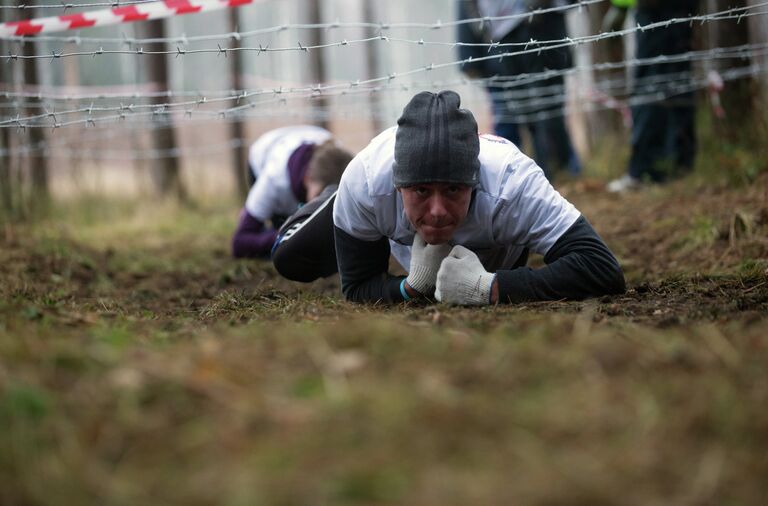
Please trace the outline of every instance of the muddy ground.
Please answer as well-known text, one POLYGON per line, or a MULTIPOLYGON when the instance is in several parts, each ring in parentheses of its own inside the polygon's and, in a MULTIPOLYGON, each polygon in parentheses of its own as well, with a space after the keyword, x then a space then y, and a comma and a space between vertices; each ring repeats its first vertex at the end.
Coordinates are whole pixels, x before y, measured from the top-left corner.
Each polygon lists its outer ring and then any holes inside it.
MULTIPOLYGON (((719 321, 760 319, 768 307, 768 178, 764 177, 747 187, 692 187, 685 182, 618 196, 605 193, 599 183, 579 182, 565 185, 560 191, 584 213, 619 258, 629 284, 625 295, 582 302, 529 303, 516 306, 514 310, 529 310, 537 312, 579 312, 589 307, 597 319, 619 317, 646 324, 661 326, 704 320, 719 321)), ((117 241, 100 248, 74 237, 66 222, 44 230, 42 240, 27 236, 21 227, 8 226, 2 244, 0 275, 4 281, 3 296, 43 297, 57 287, 65 291, 74 309, 81 306, 98 312, 100 308, 90 305, 97 296, 105 307, 108 299, 118 301, 120 314, 140 315, 144 312, 173 317, 179 310, 205 318, 212 317, 207 310, 227 293, 237 293, 247 298, 289 301, 301 293, 326 296, 338 303, 341 311, 353 310, 341 300, 337 279, 331 278, 305 286, 282 279, 266 261, 233 261, 229 256, 225 213, 218 210, 216 230, 184 231, 164 239, 161 232, 142 238, 143 231, 119 231, 128 247, 123 250, 117 241)), ((541 259, 533 258, 530 265, 540 265, 541 259)))
POLYGON ((560 190, 584 213, 618 256, 628 280, 628 293, 614 297, 469 309, 439 305, 360 306, 343 302, 335 278, 301 286, 281 279, 267 262, 231 260, 227 247, 237 210, 233 204, 191 209, 137 204, 82 203, 36 225, 5 225, 0 247, 0 504, 766 504, 768 456, 768 173, 748 184, 679 182, 620 196, 606 194, 596 182, 565 183, 560 190))

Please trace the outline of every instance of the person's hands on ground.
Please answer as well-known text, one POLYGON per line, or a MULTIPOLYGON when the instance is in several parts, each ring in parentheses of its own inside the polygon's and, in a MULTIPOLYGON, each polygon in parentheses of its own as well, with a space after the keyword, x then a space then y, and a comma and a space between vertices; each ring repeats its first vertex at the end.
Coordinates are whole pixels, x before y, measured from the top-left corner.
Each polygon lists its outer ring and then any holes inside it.
POLYGON ((411 251, 411 257, 409 273, 405 281, 409 287, 423 295, 431 295, 435 288, 437 275, 439 269, 443 260, 451 251, 450 244, 434 245, 427 244, 422 237, 417 234, 415 234, 411 251))
POLYGON ((435 297, 442 302, 464 305, 486 305, 491 303, 491 296, 495 275, 486 271, 476 254, 463 246, 455 246, 443 261, 437 275, 435 297))

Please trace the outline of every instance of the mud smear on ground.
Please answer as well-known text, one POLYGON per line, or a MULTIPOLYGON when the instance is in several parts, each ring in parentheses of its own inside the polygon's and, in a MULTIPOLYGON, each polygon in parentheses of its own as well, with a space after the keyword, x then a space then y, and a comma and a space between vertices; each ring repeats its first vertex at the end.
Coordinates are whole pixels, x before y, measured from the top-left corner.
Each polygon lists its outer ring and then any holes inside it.
MULTIPOLYGON (((583 212, 616 253, 627 275, 628 289, 625 295, 582 302, 554 302, 517 305, 513 310, 574 313, 589 310, 596 321, 622 318, 658 327, 700 321, 752 320, 768 314, 768 177, 763 177, 749 188, 735 189, 724 187, 693 189, 682 185, 644 191, 618 196, 608 194, 586 181, 564 187, 562 191, 583 212)), ((220 245, 193 251, 182 243, 124 250, 109 248, 101 250, 71 240, 35 241, 18 234, 6 234, 0 252, 1 295, 8 301, 36 304, 40 311, 80 314, 121 315, 169 318, 180 316, 208 321, 220 318, 273 318, 288 314, 303 315, 301 307, 292 308, 293 301, 324 297, 320 314, 337 317, 355 309, 342 301, 336 277, 305 285, 284 281, 267 261, 234 261, 220 245)), ((443 313, 460 312, 459 308, 442 308, 443 313)))

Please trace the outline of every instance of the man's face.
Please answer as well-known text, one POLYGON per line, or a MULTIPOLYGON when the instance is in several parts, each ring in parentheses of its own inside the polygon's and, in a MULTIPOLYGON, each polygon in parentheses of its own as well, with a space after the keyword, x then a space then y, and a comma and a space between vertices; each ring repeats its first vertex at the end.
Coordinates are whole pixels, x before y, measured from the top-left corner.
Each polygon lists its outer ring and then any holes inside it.
POLYGON ((305 185, 307 188, 307 202, 309 202, 322 193, 324 188, 323 183, 319 183, 316 181, 309 180, 305 185))
POLYGON ((324 187, 323 183, 313 180, 305 176, 304 183, 306 190, 306 199, 308 203, 322 193, 324 187))
POLYGON ((471 199, 472 187, 465 185, 446 183, 430 183, 400 188, 406 215, 420 236, 429 244, 437 245, 446 243, 452 238, 455 231, 467 215, 471 199))

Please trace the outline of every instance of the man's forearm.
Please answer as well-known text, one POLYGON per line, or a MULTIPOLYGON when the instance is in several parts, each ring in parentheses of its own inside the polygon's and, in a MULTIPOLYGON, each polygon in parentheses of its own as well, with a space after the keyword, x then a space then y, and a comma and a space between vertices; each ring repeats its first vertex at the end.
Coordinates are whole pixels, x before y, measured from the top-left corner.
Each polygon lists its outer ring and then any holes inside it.
POLYGON ((384 238, 374 241, 363 241, 353 237, 337 227, 334 228, 336 252, 343 293, 346 299, 353 302, 384 303, 396 303, 405 300, 401 293, 400 286, 404 278, 388 275, 388 270, 390 250, 388 240, 384 238))
POLYGON ((268 258, 273 244, 277 236, 277 230, 266 228, 263 222, 252 217, 243 209, 241 212, 239 223, 232 239, 232 253, 235 258, 268 258))
POLYGON ((574 225, 558 240, 545 257, 546 266, 537 270, 525 267, 512 270, 502 270, 497 272, 496 281, 498 292, 497 301, 502 303, 511 302, 538 301, 569 299, 581 299, 603 295, 623 293, 625 289, 625 283, 622 271, 616 259, 585 218, 581 216, 574 225))

